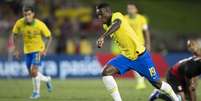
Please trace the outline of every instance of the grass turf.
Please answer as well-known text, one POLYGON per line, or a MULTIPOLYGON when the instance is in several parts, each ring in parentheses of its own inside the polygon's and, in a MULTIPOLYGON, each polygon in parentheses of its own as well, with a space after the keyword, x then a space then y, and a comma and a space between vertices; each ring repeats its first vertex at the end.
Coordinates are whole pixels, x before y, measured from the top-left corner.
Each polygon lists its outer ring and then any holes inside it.
MULTIPOLYGON (((65 80, 53 80, 54 89, 52 93, 48 93, 45 85, 42 81, 41 86, 41 98, 36 101, 112 101, 112 99, 109 94, 106 90, 101 80, 102 79, 69 79, 65 80)), ((15 80, 12 79, 8 80, 0 80, 0 101, 32 101, 28 99, 31 94, 32 88, 32 84, 31 80, 15 80)), ((117 81, 121 95, 122 95, 123 101, 147 101, 148 97, 154 88, 147 82, 147 88, 143 90, 135 90, 135 87, 136 81, 132 80, 125 80, 119 79, 121 80, 117 80, 117 81)), ((199 101, 201 101, 201 93, 199 92, 198 91, 201 91, 201 87, 199 85, 197 91, 198 100, 199 101)))

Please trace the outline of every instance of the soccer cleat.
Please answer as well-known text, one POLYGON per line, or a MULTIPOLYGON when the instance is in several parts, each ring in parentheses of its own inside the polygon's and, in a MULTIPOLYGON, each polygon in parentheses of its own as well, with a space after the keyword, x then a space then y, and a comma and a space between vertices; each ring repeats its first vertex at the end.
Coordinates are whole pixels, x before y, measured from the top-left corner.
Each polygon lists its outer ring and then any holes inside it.
POLYGON ((156 89, 155 88, 151 95, 150 97, 149 95, 149 101, 155 101, 159 96, 160 95, 160 91, 156 89))
POLYGON ((29 98, 32 99, 36 99, 40 98, 40 94, 35 92, 33 92, 31 97, 29 98))
POLYGON ((52 92, 53 88, 51 80, 51 77, 48 77, 49 79, 46 84, 48 91, 48 92, 52 92))

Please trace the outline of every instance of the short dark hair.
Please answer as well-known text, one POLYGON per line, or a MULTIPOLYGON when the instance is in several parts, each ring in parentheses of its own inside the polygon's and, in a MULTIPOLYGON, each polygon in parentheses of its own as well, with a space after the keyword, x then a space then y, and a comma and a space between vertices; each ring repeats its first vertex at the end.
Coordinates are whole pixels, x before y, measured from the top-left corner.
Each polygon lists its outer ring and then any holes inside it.
POLYGON ((131 5, 136 7, 138 9, 138 13, 143 14, 143 10, 142 6, 138 5, 140 4, 136 2, 127 2, 127 5, 131 5))
POLYGON ((29 5, 24 5, 22 9, 23 13, 24 12, 30 11, 35 12, 35 10, 33 6, 29 5))
POLYGON ((104 9, 105 12, 112 12, 112 10, 109 4, 105 3, 102 3, 98 5, 97 4, 96 9, 97 15, 100 15, 104 12, 102 11, 100 10, 103 9, 104 9))
POLYGON ((98 5, 97 5, 96 9, 108 8, 111 9, 110 5, 106 3, 102 3, 98 5))

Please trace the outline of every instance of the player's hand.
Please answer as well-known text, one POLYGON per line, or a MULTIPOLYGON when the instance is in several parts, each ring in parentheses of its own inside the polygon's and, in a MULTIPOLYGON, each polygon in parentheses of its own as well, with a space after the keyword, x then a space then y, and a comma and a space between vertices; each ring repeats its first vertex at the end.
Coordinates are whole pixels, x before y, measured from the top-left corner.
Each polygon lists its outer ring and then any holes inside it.
POLYGON ((198 78, 197 77, 193 77, 190 81, 190 88, 189 86, 190 90, 193 90, 193 92, 196 88, 197 84, 197 80, 198 78))
POLYGON ((150 52, 151 52, 151 48, 150 45, 146 45, 146 49, 150 52))
POLYGON ((12 52, 15 58, 18 59, 20 58, 20 54, 18 50, 16 49, 14 49, 13 52, 12 52))
POLYGON ((97 44, 98 48, 102 48, 104 41, 105 36, 104 38, 104 36, 100 36, 97 41, 97 44))
POLYGON ((43 56, 46 56, 47 52, 46 50, 42 51, 40 53, 41 58, 43 56))

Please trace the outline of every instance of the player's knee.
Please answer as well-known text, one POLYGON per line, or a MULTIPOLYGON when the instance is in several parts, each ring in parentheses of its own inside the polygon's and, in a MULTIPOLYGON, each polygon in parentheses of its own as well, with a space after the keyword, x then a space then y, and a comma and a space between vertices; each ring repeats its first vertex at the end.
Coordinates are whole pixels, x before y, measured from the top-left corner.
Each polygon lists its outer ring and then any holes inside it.
POLYGON ((162 84, 160 83, 156 83, 155 86, 157 89, 160 89, 162 84))
POLYGON ((31 77, 36 77, 37 76, 37 72, 35 71, 31 71, 31 77))
POLYGON ((36 77, 37 75, 38 70, 37 69, 34 65, 31 70, 31 77, 36 77))
POLYGON ((102 73, 102 76, 110 76, 111 74, 109 70, 108 69, 104 69, 102 73))
POLYGON ((105 68, 102 73, 102 76, 110 76, 116 73, 116 71, 113 67, 106 65, 105 68))
POLYGON ((159 79, 159 81, 151 82, 152 85, 158 89, 160 89, 162 85, 162 83, 159 79))

